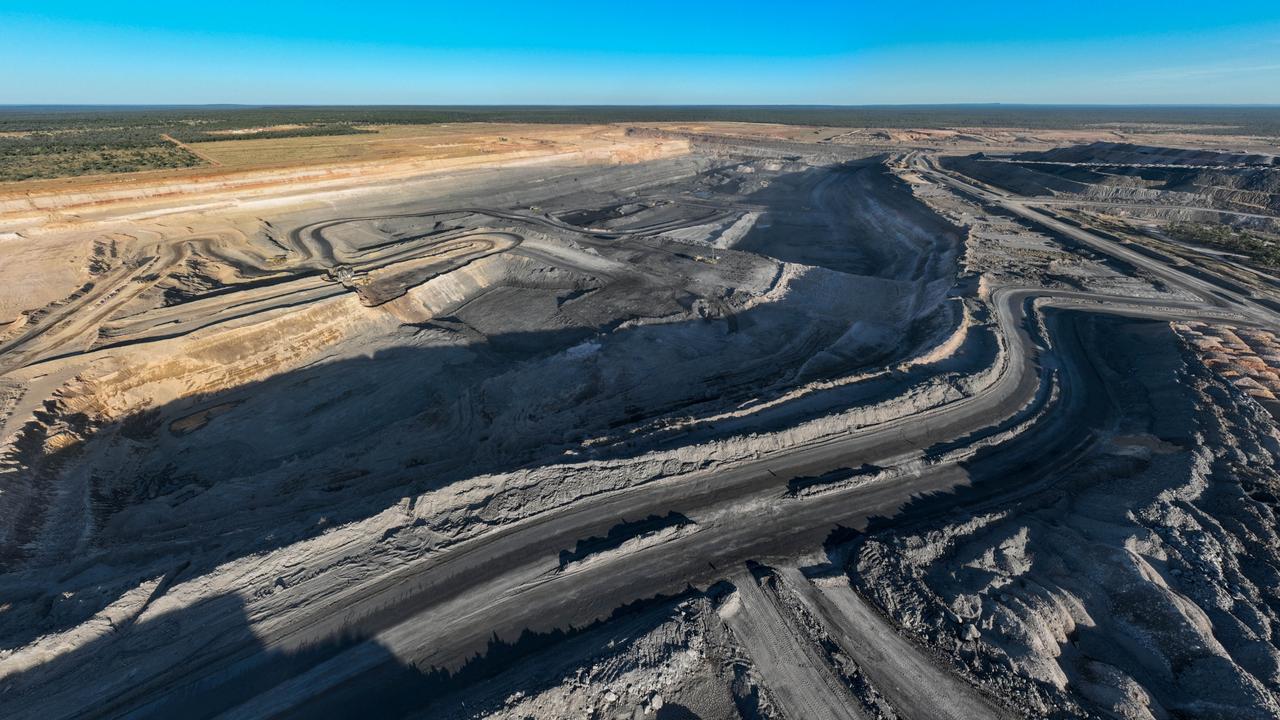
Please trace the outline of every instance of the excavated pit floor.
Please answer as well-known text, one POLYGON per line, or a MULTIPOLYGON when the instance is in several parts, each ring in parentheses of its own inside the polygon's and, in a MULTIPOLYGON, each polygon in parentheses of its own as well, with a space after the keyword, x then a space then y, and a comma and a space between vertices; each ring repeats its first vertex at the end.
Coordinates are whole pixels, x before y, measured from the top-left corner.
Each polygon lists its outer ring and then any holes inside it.
MULTIPOLYGON (((429 717, 781 717, 807 711, 834 717, 905 717, 948 687, 961 713, 1265 718, 1276 712, 1273 574, 1276 431, 1270 414, 1275 342, 1243 311, 1240 336, 1168 319, 1228 317, 1232 304, 1035 223, 954 187, 929 168, 854 145, 696 135, 689 155, 624 164, 483 168, 277 206, 178 210, 52 235, 61 296, 2 297, 0 335, 0 707, 8 717, 147 715, 335 716, 382 696, 381 714, 429 717), (468 569, 485 547, 538 522, 657 483, 715 483, 717 471, 771 473, 770 456, 856 439, 863 429, 940 417, 949 405, 1036 381, 1045 385, 1017 413, 899 456, 834 460, 699 516, 619 517, 559 549, 572 559, 490 557, 503 572, 456 585, 507 604, 578 575, 621 584, 632 558, 651 574, 666 548, 706 548, 718 536, 759 554, 768 538, 747 538, 753 515, 779 539, 780 579, 744 565, 731 546, 658 597, 626 587, 627 606, 585 596, 478 649, 464 632, 406 649, 407 638, 432 636, 430 623, 362 618, 378 631, 354 636, 330 609, 395 593, 394 574, 431 565, 424 582, 441 587, 454 556, 468 569), (959 518, 931 514, 990 472, 1011 487, 1008 467, 1026 467, 1029 485, 1067 479, 1018 503, 959 518), (854 633, 883 633, 886 626, 908 633, 876 647, 912 648, 909 678, 950 677, 919 698, 864 664, 854 633), (1075 381, 1097 372, 1117 424, 1049 436, 1075 381), (825 524, 786 528, 785 502, 817 519, 826 492, 840 517, 859 518, 865 536, 831 535, 824 571, 795 570, 797 553, 822 549, 825 524), (881 501, 892 518, 864 518, 851 505, 860 494, 936 471, 953 494, 881 501), (1106 301, 1158 319, 1045 321, 1032 301, 1001 305, 1017 291, 1088 309, 1106 301), (1088 449, 1065 470, 1052 458, 1013 462, 1033 444, 1088 438, 1088 449), (1039 375, 1001 385, 1001 374, 1023 350, 1039 375), (1102 359, 1051 337, 1060 328, 1089 333, 1102 359), (368 667, 328 690, 307 682, 368 667), (1222 689, 1200 701, 1183 689, 1208 683, 1222 689), (1143 603, 1163 608, 1154 621, 1132 610, 1143 603), (1098 572, 1067 572, 1072 562, 1091 562, 1098 572), (841 603, 862 613, 831 620, 841 603)), ((1275 158, 1090 146, 1007 158, 948 158, 941 167, 1021 196, 1160 203, 1184 197, 1143 195, 1157 179, 1171 192, 1209 195, 1219 211, 1267 197, 1275 158)), ((419 601, 459 619, 484 610, 462 594, 419 601)))

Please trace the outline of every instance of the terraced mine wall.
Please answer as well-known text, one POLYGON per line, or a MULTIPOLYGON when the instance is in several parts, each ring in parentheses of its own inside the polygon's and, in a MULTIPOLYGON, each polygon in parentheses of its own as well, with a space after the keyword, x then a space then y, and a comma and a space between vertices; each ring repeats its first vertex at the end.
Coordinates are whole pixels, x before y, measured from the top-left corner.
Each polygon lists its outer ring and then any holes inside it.
POLYGON ((946 167, 992 185, 1026 196, 1074 196, 1090 200, 1172 206, 1170 213, 1185 208, 1207 207, 1236 212, 1280 214, 1280 163, 1275 156, 1237 154, 1101 143, 1084 146, 1017 154, 1006 157, 967 156, 942 158, 940 162, 946 167))

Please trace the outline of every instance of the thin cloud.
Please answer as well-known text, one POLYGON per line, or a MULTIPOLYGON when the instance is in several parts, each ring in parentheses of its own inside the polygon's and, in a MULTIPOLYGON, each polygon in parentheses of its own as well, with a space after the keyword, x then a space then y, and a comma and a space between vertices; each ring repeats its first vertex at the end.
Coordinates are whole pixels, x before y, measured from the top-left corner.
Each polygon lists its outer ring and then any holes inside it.
POLYGON ((1121 79, 1132 82, 1172 81, 1245 75, 1280 71, 1280 64, 1262 64, 1264 65, 1202 66, 1189 66, 1153 69, 1129 74, 1121 79))

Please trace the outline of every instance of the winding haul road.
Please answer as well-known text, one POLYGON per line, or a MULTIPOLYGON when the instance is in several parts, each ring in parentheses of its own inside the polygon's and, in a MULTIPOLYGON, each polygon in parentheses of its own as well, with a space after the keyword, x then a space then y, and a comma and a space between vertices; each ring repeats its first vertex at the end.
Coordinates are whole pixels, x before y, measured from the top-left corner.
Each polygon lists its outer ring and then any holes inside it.
MULTIPOLYGON (((836 526, 865 527, 871 519, 897 517, 918 497, 963 491, 967 503, 992 502, 1034 490, 1091 445, 1093 429, 1105 426, 1110 410, 1106 388, 1077 332, 1081 310, 1171 320, 1201 319, 1275 326, 1275 314, 1252 299, 1166 266, 1152 258, 1036 211, 1018 198, 996 194, 938 169, 922 157, 913 164, 924 176, 1144 270, 1201 298, 1197 301, 1141 299, 1024 287, 999 287, 991 297, 1003 347, 993 379, 973 394, 911 416, 714 470, 665 478, 625 490, 588 498, 457 545, 278 622, 255 627, 253 643, 234 633, 204 646, 181 665, 116 687, 110 697, 81 687, 50 696, 23 717, 173 715, 178 709, 233 718, 343 716, 375 702, 390 708, 404 693, 405 667, 459 669, 495 636, 511 641, 527 630, 539 632, 585 626, 627 603, 710 583, 734 574, 749 559, 787 558, 818 547, 836 526), (678 512, 694 521, 693 529, 666 542, 625 554, 608 555, 561 573, 558 553, 584 538, 602 535, 621 520, 678 512), (936 453, 920 449, 982 433, 1032 407, 1050 381, 1061 385, 1029 430, 975 462, 964 452, 936 453), (834 485, 809 495, 788 495, 788 480, 866 464, 890 468, 889 478, 861 484, 834 485), (1039 337, 1034 313, 1041 313, 1050 336, 1039 337)), ((903 688, 889 692, 905 717, 1000 717, 1004 712, 973 690, 945 714, 925 695, 903 688)), ((470 207, 447 212, 471 212, 568 229, 562 221, 470 207)), ((293 237, 324 265, 338 263, 332 247, 293 237)))
POLYGON ((658 233, 709 222, 728 213, 721 209, 699 218, 674 220, 617 230, 578 227, 548 214, 531 214, 493 208, 462 207, 416 211, 392 215, 343 217, 304 226, 290 231, 281 247, 285 252, 285 268, 274 267, 266 256, 248 255, 234 258, 221 254, 214 238, 199 236, 176 242, 162 242, 144 249, 141 255, 94 279, 79 296, 37 319, 10 339, 0 339, 0 374, 47 361, 83 356, 88 352, 178 337, 209 327, 330 298, 349 292, 326 274, 344 265, 361 274, 433 260, 444 273, 489 252, 453 252, 449 244, 487 242, 498 252, 518 246, 524 238, 512 232, 458 232, 426 233, 371 248, 336 248, 324 231, 349 223, 390 219, 446 217, 471 214, 607 239, 658 233), (263 279, 180 303, 130 315, 122 312, 129 302, 155 285, 191 254, 194 246, 263 279))
MULTIPOLYGON (((263 641, 268 649, 286 657, 316 643, 346 633, 365 638, 271 690, 246 698, 227 717, 259 717, 295 713, 299 718, 388 699, 403 664, 454 669, 485 647, 492 634, 512 640, 526 629, 541 631, 584 625, 607 616, 624 603, 713 582, 747 559, 785 557, 818 546, 836 526, 861 527, 872 517, 893 517, 913 497, 965 488, 974 480, 974 469, 964 470, 954 460, 894 480, 832 490, 808 497, 786 498, 787 480, 867 463, 891 467, 921 458, 921 447, 987 428, 1030 404, 1041 382, 1045 351, 1027 331, 1027 300, 1034 297, 1069 308, 1095 300, 1075 294, 1056 297, 1020 288, 1000 293, 1000 327, 1011 343, 999 378, 983 392, 915 416, 721 470, 671 478, 577 504, 462 545, 334 603, 334 608, 301 627, 291 627, 263 641), (621 518, 633 519, 672 511, 690 517, 699 529, 669 543, 595 563, 577 573, 557 573, 559 551, 583 538, 602 535, 621 518)), ((997 470, 1024 466, 1033 456, 1069 456, 1105 418, 1105 403, 1087 402, 1106 394, 1083 349, 1064 331, 1056 362, 1066 369, 1061 405, 1035 434, 1009 446, 983 473, 993 478, 1008 477, 997 470)), ((1194 306, 1134 303, 1115 298, 1108 312, 1183 319, 1197 315, 1194 306)), ((213 691, 221 698, 236 697, 241 674, 257 667, 252 657, 213 691)), ((1027 487, 1007 488, 990 479, 981 494, 992 497, 1027 487)))

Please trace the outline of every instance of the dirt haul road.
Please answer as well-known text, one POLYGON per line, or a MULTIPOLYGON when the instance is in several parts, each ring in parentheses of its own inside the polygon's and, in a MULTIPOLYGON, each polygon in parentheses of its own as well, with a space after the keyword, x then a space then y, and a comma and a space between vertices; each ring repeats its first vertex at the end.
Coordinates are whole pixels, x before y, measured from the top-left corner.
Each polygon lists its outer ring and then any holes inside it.
MULTIPOLYGON (((189 254, 191 245, 209 246, 210 238, 196 237, 186 243, 166 243, 156 246, 154 256, 146 256, 95 283, 89 292, 0 346, 0 374, 47 360, 75 356, 84 357, 85 351, 178 337, 222 323, 236 321, 341 295, 346 291, 323 274, 342 265, 361 275, 426 259, 433 261, 427 277, 453 270, 491 252, 504 252, 520 245, 521 237, 512 233, 478 233, 444 238, 428 236, 397 244, 394 253, 384 252, 358 259, 339 256, 323 231, 352 222, 474 214, 577 233, 585 231, 553 217, 484 207, 461 207, 417 211, 397 215, 336 218, 291 231, 288 235, 290 274, 278 274, 269 284, 133 316, 113 318, 119 308, 144 291, 189 254), (487 242, 486 249, 453 251, 441 245, 443 239, 487 242), (90 334, 100 334, 99 342, 77 348, 76 341, 84 343, 90 334)), ((721 212, 710 216, 631 228, 624 232, 596 229, 585 230, 594 236, 608 238, 664 232, 704 223, 721 212)), ((266 258, 257 258, 257 262, 241 267, 261 272, 271 272, 266 258)))
POLYGON ((936 718, 940 720, 991 720, 1014 717, 950 672, 941 668, 936 661, 901 635, 840 577, 810 581, 796 567, 782 566, 777 569, 786 586, 797 595, 811 613, 817 616, 840 645, 868 675, 874 685, 902 716, 910 718, 936 718))
MULTIPOLYGON (((218 619, 191 631, 193 650, 179 663, 149 663, 141 657, 130 668, 116 667, 88 684, 73 682, 74 666, 65 663, 43 673, 9 709, 14 717, 165 715, 191 711, 235 717, 343 715, 376 701, 386 708, 414 701, 404 679, 416 668, 459 669, 497 637, 509 641, 522 634, 584 626, 613 612, 625 603, 716 581, 748 559, 790 556, 819 547, 836 526, 863 528, 872 517, 895 518, 915 499, 941 493, 964 493, 965 503, 993 503, 1026 492, 1076 457, 1107 421, 1106 384, 1093 369, 1091 351, 1074 338, 1076 329, 1088 317, 1079 310, 1164 319, 1198 318, 1247 324, 1272 320, 1247 298, 1233 297, 1092 235, 1060 231, 1163 277, 1201 300, 1147 299, 1009 285, 990 294, 1001 347, 991 379, 970 394, 915 414, 709 471, 673 475, 623 490, 588 496, 567 506, 510 524, 396 568, 283 616, 255 623, 251 638, 218 619), (566 569, 559 554, 586 538, 601 537, 622 521, 674 512, 690 519, 690 527, 627 553, 607 553, 566 569), (966 446, 1035 406, 1039 398, 1049 398, 1028 430, 975 462, 966 446), (877 479, 832 483, 808 493, 791 493, 788 482, 866 465, 881 468, 877 479)), ((299 269, 278 275, 279 282, 193 302, 190 317, 166 308, 116 322, 105 341, 114 344, 149 341, 175 320, 193 329, 224 321, 224 313, 244 302, 250 316, 326 298, 340 286, 315 274, 339 269, 373 272, 407 261, 430 260, 440 238, 389 245, 377 257, 348 255, 323 234, 337 219, 294 232, 287 243, 299 269)), ((470 207, 447 212, 474 212, 569 233, 582 230, 552 217, 470 207)), ((48 358, 53 348, 38 342, 47 324, 15 344, 24 364, 48 358)), ((614 236, 706 222, 704 214, 684 222, 657 221, 614 236)), ((912 693, 909 685, 895 689, 904 713, 929 714, 927 706, 901 700, 912 693)), ((836 181, 823 178, 813 189, 816 201, 836 181)), ((920 171, 950 186, 947 178, 924 167, 920 171)), ((986 192, 961 183, 968 194, 986 192)))
POLYGON ((868 716, 857 711, 856 702, 812 644, 807 641, 801 628, 791 620, 750 573, 745 573, 732 579, 737 590, 737 602, 727 603, 720 611, 757 664, 773 697, 787 717, 800 717, 818 720, 862 720, 868 716))
MULTIPOLYGON (((961 470, 955 463, 938 463, 902 480, 834 490, 804 499, 778 502, 788 478, 822 473, 832 468, 912 454, 915 448, 988 425, 1028 402, 1040 376, 1030 359, 1032 344, 1018 322, 1012 366, 998 393, 1008 408, 976 421, 974 406, 959 409, 953 423, 917 421, 875 431, 865 445, 852 439, 818 448, 808 448, 703 479, 684 478, 638 489, 631 501, 613 502, 586 514, 604 518, 639 517, 659 509, 674 509, 698 522, 701 529, 675 542, 601 563, 589 571, 565 579, 550 572, 556 551, 609 525, 602 519, 563 533, 564 514, 524 530, 542 536, 508 549, 503 542, 478 550, 483 556, 447 570, 448 576, 422 586, 408 581, 397 588, 426 600, 393 607, 382 619, 395 625, 372 631, 367 641, 238 708, 231 717, 255 717, 289 712, 303 718, 336 706, 353 708, 395 692, 399 666, 387 662, 386 653, 419 666, 456 668, 483 646, 490 633, 512 638, 525 628, 542 631, 581 625, 606 616, 618 603, 641 599, 655 592, 675 593, 687 584, 709 583, 745 559, 787 556, 818 546, 836 526, 861 527, 872 517, 893 517, 908 499, 967 486, 983 477, 975 502, 993 502, 1033 490, 1027 479, 1058 468, 1105 418, 1098 417, 1099 403, 1085 401, 1107 394, 1082 350, 1066 333, 1055 339, 1073 353, 1057 360, 1076 378, 1063 384, 1071 393, 1062 406, 1074 408, 1013 447, 1005 448, 986 468, 961 470), (477 574, 491 579, 496 570, 512 565, 511 575, 501 582, 486 581, 470 593, 458 587, 477 574), (1028 458, 1052 459, 1036 473, 1036 462, 1028 458), (476 605, 482 596, 489 605, 476 605)), ((1115 307, 1109 311, 1167 318, 1193 310, 1137 306, 1128 311, 1115 307)), ((1019 314, 1027 294, 1016 293, 1004 306, 1019 314)), ((217 689, 220 697, 235 693, 234 685, 217 689)))
POLYGON ((1072 239, 1112 257, 1147 271, 1173 285, 1184 289, 1200 297, 1206 305, 1225 308, 1224 298, 1232 304, 1237 311, 1245 314, 1256 322, 1273 326, 1280 324, 1280 316, 1251 297, 1244 296, 1223 285, 1189 275, 1141 253, 1101 237, 1083 228, 1064 222, 1032 209, 1031 205, 1037 204, 1039 199, 1018 197, 986 189, 938 168, 931 158, 918 154, 913 165, 928 178, 959 190, 1035 224, 1072 239))
MULTIPOLYGON (((1066 455, 1086 440, 1101 418, 1080 418, 1077 413, 1098 411, 1083 398, 1106 396, 1083 351, 1064 338, 1052 338, 1057 349, 1050 354, 1027 332, 1028 301, 1147 317, 1184 319, 1197 314, 1197 304, 1005 288, 995 298, 1009 350, 998 378, 984 392, 901 421, 713 473, 670 478, 591 501, 484 536, 415 567, 407 568, 311 611, 309 619, 263 630, 255 647, 210 644, 181 667, 171 667, 153 678, 134 677, 110 700, 95 691, 44 698, 43 708, 76 716, 91 706, 102 716, 169 708, 168 696, 186 698, 195 688, 235 708, 231 717, 259 717, 296 711, 301 718, 331 708, 355 707, 393 691, 403 662, 422 667, 459 668, 496 635, 515 638, 524 629, 543 631, 581 625, 609 615, 619 604, 717 579, 722 569, 752 558, 792 553, 819 545, 835 526, 860 527, 871 517, 893 517, 910 498, 967 487, 981 473, 986 499, 1027 490, 1002 468, 1026 466, 1028 458, 1066 455), (888 467, 920 460, 921 449, 995 425, 1028 405, 1045 379, 1045 362, 1067 370, 1060 422, 1045 423, 1045 436, 1002 449, 988 471, 962 470, 953 462, 937 462, 905 477, 779 502, 790 479, 868 463, 888 467), (616 558, 571 575, 558 574, 557 552, 583 538, 602 534, 621 518, 634 518, 675 510, 699 522, 698 531, 662 546, 616 558), (279 660, 345 637, 332 651, 285 664, 295 677, 267 690, 252 680, 279 660)), ((1210 310, 1203 316, 1220 321, 1222 312, 1210 310)))

